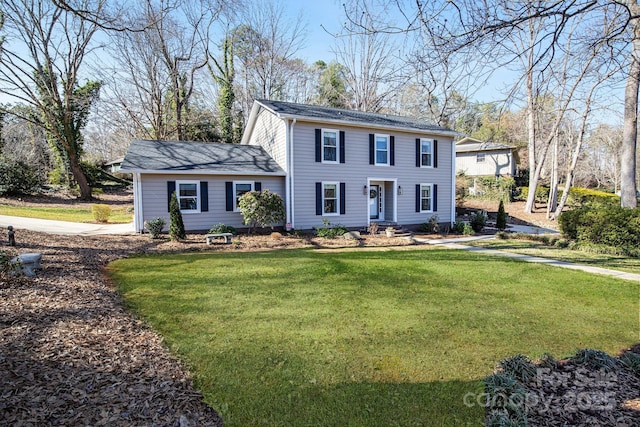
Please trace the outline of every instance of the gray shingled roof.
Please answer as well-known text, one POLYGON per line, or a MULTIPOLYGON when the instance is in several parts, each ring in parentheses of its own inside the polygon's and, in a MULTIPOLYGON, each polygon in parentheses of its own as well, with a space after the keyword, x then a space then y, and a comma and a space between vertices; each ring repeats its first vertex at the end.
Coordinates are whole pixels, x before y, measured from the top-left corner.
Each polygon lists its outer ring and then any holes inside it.
POLYGON ((280 115, 293 118, 304 118, 313 120, 351 122, 352 123, 367 124, 373 127, 384 127, 421 130, 435 132, 449 132, 454 135, 454 131, 448 128, 431 124, 415 119, 407 117, 383 114, 362 112, 321 106, 310 105, 260 99, 256 101, 266 108, 280 115))
POLYGON ((134 140, 131 144, 120 169, 125 172, 178 172, 215 174, 276 175, 285 175, 284 171, 276 163, 261 146, 216 143, 184 142, 141 140, 134 140))
POLYGON ((499 143, 487 142, 481 142, 479 143, 468 143, 456 145, 456 153, 469 152, 496 151, 501 150, 513 150, 515 147, 504 144, 499 143))

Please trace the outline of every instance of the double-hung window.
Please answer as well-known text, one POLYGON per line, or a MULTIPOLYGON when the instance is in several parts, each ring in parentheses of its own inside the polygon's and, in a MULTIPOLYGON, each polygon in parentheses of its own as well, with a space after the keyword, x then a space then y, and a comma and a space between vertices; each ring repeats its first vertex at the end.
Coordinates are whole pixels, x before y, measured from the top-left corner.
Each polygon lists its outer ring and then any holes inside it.
POLYGON ((199 203, 198 196, 200 193, 200 183, 197 181, 176 181, 176 193, 181 213, 199 213, 199 203))
POLYGON ((479 163, 484 163, 485 161, 485 153, 477 153, 476 158, 476 162, 479 163))
POLYGON ((233 186, 234 184, 234 194, 235 196, 234 211, 239 211, 238 203, 240 198, 246 193, 254 190, 254 182, 248 181, 244 182, 238 181, 234 181, 233 186))
POLYGON ((376 134, 375 137, 375 165, 389 165, 389 136, 376 134))
POLYGON ((420 184, 420 212, 429 212, 433 211, 433 184, 420 184))
POLYGON ((423 167, 433 167, 433 150, 434 144, 432 139, 424 139, 424 138, 420 140, 420 165, 423 167))
POLYGON ((322 161, 326 163, 338 163, 339 160, 338 155, 338 136, 339 134, 337 130, 323 129, 322 132, 322 161))
POLYGON ((338 205, 339 201, 339 183, 335 182, 323 182, 322 187, 322 191, 323 197, 322 201, 323 205, 323 215, 338 215, 339 213, 338 205))

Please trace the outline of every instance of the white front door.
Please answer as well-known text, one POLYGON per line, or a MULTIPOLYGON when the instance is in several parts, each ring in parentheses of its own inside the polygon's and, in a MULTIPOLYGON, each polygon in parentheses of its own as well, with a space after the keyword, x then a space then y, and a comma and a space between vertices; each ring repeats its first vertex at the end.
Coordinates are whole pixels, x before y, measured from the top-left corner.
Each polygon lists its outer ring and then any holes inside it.
POLYGON ((375 220, 384 219, 383 210, 383 193, 383 186, 376 184, 370 184, 369 189, 369 203, 370 219, 375 220))

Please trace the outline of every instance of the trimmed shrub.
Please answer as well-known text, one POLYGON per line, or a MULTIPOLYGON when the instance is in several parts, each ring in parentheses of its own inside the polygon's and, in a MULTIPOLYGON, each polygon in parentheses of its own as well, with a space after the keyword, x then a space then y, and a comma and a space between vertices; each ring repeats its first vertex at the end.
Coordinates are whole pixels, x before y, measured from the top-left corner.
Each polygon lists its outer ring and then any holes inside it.
POLYGON ((471 217, 470 221, 470 225, 473 230, 473 231, 477 233, 482 231, 484 228, 486 224, 487 220, 487 215, 485 211, 478 211, 471 217))
POLYGON ((349 231, 347 228, 339 224, 334 225, 336 226, 331 226, 331 223, 325 217, 322 221, 324 226, 316 229, 316 234, 318 237, 329 238, 335 238, 343 235, 349 231))
POLYGON ((42 186, 42 180, 40 175, 36 169, 26 163, 19 160, 11 160, 0 155, 0 197, 5 195, 12 196, 22 194, 30 194, 35 192, 42 186))
POLYGON ((609 204, 613 203, 620 204, 620 197, 615 194, 593 189, 582 188, 578 187, 570 187, 569 194, 568 204, 574 206, 582 206, 586 204, 609 204))
POLYGON ((640 247, 640 208, 630 209, 611 204, 605 205, 587 205, 561 214, 558 220, 561 233, 565 238, 577 241, 580 245, 584 244, 610 246, 634 257, 640 247))
POLYGON ((428 221, 428 222, 422 224, 418 227, 418 231, 428 233, 438 233, 439 231, 439 226, 438 219, 439 219, 437 215, 431 217, 428 221))
POLYGON ((473 229, 469 223, 462 221, 456 221, 453 227, 453 231, 458 234, 467 235, 474 235, 475 233, 473 229))
POLYGON ((160 236, 167 222, 161 217, 156 218, 145 222, 145 227, 150 234, 153 239, 158 239, 160 236))
POLYGON ((179 206, 176 193, 174 191, 171 196, 170 205, 170 220, 169 233, 172 240, 181 240, 186 238, 186 234, 183 221, 182 215, 179 206))
POLYGON ((213 225, 209 230, 209 234, 230 233, 234 235, 237 235, 237 230, 232 226, 226 225, 222 223, 220 223, 213 225))
POLYGON ((507 223, 507 215, 505 211, 504 204, 505 203, 501 200, 499 204, 499 206, 496 219, 496 227, 498 230, 502 230, 506 229, 507 223))
POLYGON ((486 200, 501 200, 508 204, 511 201, 515 183, 514 179, 510 177, 475 177, 475 185, 476 193, 473 197, 477 199, 486 200))
POLYGON ((102 223, 107 223, 111 213, 111 206, 104 204, 92 204, 92 214, 95 221, 102 223))
POLYGON ((263 191, 251 191, 244 194, 239 200, 238 207, 243 216, 244 224, 249 226, 249 232, 257 226, 265 227, 268 226, 273 229, 274 224, 281 222, 285 219, 285 212, 283 200, 277 193, 272 193, 268 189, 263 191))
MULTIPOLYGON (((536 189, 535 203, 547 203, 549 194, 549 188, 544 186, 538 186, 536 189)), ((528 197, 529 187, 524 186, 520 188, 519 194, 514 199, 521 201, 526 201, 528 197)))

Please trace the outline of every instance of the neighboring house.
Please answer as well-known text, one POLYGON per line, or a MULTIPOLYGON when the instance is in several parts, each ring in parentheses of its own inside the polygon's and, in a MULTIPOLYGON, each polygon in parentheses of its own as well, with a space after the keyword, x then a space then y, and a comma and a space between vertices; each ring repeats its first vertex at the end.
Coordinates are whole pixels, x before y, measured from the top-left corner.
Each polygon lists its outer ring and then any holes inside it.
POLYGON ((401 224, 407 226, 423 224, 436 215, 442 224, 455 221, 455 153, 453 139, 456 132, 410 118, 275 101, 259 100, 254 103, 241 144, 231 145, 212 143, 133 141, 122 165, 122 171, 132 172, 134 176, 135 218, 136 231, 142 231, 144 221, 158 217, 168 218, 168 198, 173 191, 177 191, 182 209, 185 226, 188 230, 205 230, 219 222, 236 227, 242 227, 242 217, 236 206, 238 197, 247 191, 265 189, 280 194, 285 202, 286 228, 307 229, 322 226, 323 219, 352 228, 366 227, 372 221, 401 224))
POLYGON ((123 162, 124 158, 120 157, 108 162, 105 162, 102 166, 103 170, 110 173, 115 173, 120 172, 122 162, 123 162))
POLYGON ((494 142, 485 142, 468 137, 466 137, 456 143, 456 173, 463 173, 468 176, 501 176, 505 175, 514 176, 516 172, 517 156, 516 147, 494 142))

